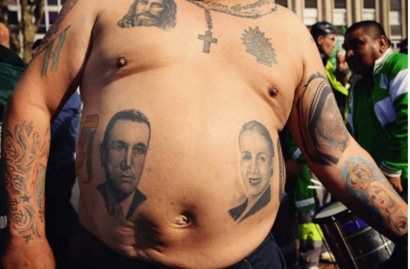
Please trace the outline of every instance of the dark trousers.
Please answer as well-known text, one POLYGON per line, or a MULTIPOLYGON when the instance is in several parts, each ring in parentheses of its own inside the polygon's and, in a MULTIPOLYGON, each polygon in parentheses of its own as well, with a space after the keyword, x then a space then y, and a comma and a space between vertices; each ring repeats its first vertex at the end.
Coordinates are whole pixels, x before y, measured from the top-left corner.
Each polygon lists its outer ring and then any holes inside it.
POLYGON ((56 259, 57 269, 62 269, 67 267, 67 253, 70 242, 71 234, 74 227, 78 220, 78 216, 70 201, 71 194, 71 190, 75 182, 76 175, 75 172, 75 162, 69 165, 54 171, 47 171, 45 189, 45 206, 46 236, 51 247, 55 258, 56 259))
POLYGON ((275 222, 273 226, 271 231, 286 261, 287 269, 299 269, 299 265, 297 249, 297 244, 296 242, 298 237, 297 234, 296 208, 294 203, 294 199, 293 192, 285 192, 280 205, 275 222))
MULTIPOLYGON (((115 252, 107 246, 100 240, 78 222, 74 230, 68 254, 68 269, 77 269, 81 268, 94 269, 129 269, 133 268, 144 269, 160 269, 160 267, 144 262, 127 258, 115 252)), ((249 255, 243 260, 228 268, 235 269, 277 269, 286 268, 284 259, 280 251, 273 238, 270 234, 253 253, 249 255)), ((199 263, 197 267, 203 267, 199 263)))

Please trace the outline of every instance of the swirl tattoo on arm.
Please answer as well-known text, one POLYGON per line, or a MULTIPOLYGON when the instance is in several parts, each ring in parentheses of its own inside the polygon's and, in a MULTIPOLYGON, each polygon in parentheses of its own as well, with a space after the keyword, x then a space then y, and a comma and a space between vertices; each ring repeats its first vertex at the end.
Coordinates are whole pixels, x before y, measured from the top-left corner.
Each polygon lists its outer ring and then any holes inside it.
POLYGON ((2 156, 4 167, 4 181, 8 204, 10 223, 14 229, 25 239, 26 243, 33 239, 42 237, 39 228, 39 219, 43 223, 44 201, 44 190, 45 168, 47 161, 49 139, 43 139, 39 133, 34 131, 33 122, 28 123, 24 122, 14 127, 14 133, 7 129, 3 129, 3 147, 2 156), (32 183, 37 179, 37 184, 32 183))

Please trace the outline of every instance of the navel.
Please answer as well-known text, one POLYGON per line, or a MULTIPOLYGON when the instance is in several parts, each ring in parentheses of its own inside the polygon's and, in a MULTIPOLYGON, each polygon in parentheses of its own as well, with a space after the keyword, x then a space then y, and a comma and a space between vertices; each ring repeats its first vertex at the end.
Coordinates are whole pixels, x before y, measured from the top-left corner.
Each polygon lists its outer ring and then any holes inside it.
POLYGON ((191 221, 190 220, 187 216, 183 215, 178 215, 180 216, 175 217, 173 221, 173 225, 177 226, 178 227, 184 227, 190 224, 191 221))
POLYGON ((117 64, 117 66, 122 67, 126 66, 128 64, 128 60, 124 57, 118 57, 116 62, 117 64))
POLYGON ((279 92, 275 87, 271 87, 268 91, 269 95, 272 97, 274 97, 278 95, 279 93, 279 92))

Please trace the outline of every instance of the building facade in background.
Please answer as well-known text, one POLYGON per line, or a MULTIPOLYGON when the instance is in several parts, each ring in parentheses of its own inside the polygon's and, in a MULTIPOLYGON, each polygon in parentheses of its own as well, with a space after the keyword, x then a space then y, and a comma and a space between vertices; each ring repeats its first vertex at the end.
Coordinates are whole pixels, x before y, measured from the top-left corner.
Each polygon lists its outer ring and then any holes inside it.
MULTIPOLYGON (((388 37, 392 42, 393 48, 397 48, 399 42, 408 36, 408 0, 276 0, 276 3, 288 8, 297 14, 304 22, 308 27, 319 21, 327 21, 335 25, 337 30, 337 34, 343 39, 343 27, 348 27, 354 23, 364 20, 375 20, 382 24, 388 37)), ((45 0, 45 12, 38 32, 35 39, 41 39, 49 28, 56 18, 59 11, 66 0, 45 0)), ((19 11, 20 5, 20 0, 8 1, 8 19, 9 27, 16 26, 21 19, 19 11)), ((261 0, 254 0, 256 2, 261 0)))
MULTIPOLYGON (((44 7, 44 15, 41 22, 40 26, 34 40, 41 39, 43 38, 46 32, 50 27, 56 18, 63 5, 67 0, 45 0, 44 7)), ((7 19, 9 28, 12 29, 16 27, 21 19, 21 12, 19 12, 20 8, 20 0, 6 0, 7 5, 8 9, 7 19)), ((20 35, 20 40, 22 40, 22 35, 20 35)))
POLYGON ((338 36, 343 36, 343 27, 348 27, 354 23, 365 20, 374 20, 380 23, 385 30, 388 37, 392 42, 393 48, 397 48, 399 43, 408 36, 408 0, 276 0, 277 3, 288 8, 297 14, 304 22, 308 27, 319 21, 326 21, 335 25, 338 36))

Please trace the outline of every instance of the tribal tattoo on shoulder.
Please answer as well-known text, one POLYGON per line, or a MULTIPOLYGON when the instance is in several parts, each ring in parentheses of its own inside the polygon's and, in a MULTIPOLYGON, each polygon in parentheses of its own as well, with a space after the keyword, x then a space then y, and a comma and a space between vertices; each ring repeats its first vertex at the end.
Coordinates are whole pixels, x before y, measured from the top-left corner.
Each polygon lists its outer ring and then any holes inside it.
POLYGON ((65 41, 67 31, 72 26, 70 25, 61 33, 47 45, 46 50, 44 57, 41 76, 45 76, 47 73, 50 64, 50 60, 52 60, 51 69, 52 71, 58 69, 59 59, 60 53, 65 41))
POLYGON ((24 238, 26 243, 36 238, 43 237, 39 230, 39 221, 44 222, 44 197, 45 169, 48 157, 48 145, 50 141, 49 129, 46 135, 42 135, 34 130, 33 123, 24 123, 15 126, 13 132, 7 129, 3 130, 4 147, 1 155, 4 163, 4 182, 8 204, 10 220, 10 225, 24 238), (38 179, 35 185, 27 181, 38 179))
POLYGON ((357 200, 365 205, 369 205, 379 213, 379 225, 384 228, 389 227, 396 231, 399 234, 403 234, 407 232, 408 224, 407 210, 405 208, 405 204, 387 181, 381 181, 384 177, 374 164, 361 157, 357 156, 351 158, 344 163, 343 170, 343 178, 347 192, 357 200))
POLYGON ((228 211, 233 220, 239 223, 255 214, 270 203, 271 199, 271 192, 272 178, 274 173, 275 151, 272 139, 266 127, 257 121, 250 121, 242 126, 239 136, 239 147, 241 156, 240 167, 240 172, 246 191, 247 197, 244 202, 228 211))
POLYGON ((272 46, 272 45, 269 41, 269 39, 264 36, 265 34, 260 31, 258 25, 254 30, 250 26, 248 31, 244 29, 245 33, 241 34, 244 36, 241 39, 246 47, 247 49, 246 51, 257 58, 257 62, 261 64, 265 65, 272 68, 272 64, 277 64, 275 51, 272 46))
POLYGON ((133 4, 130 7, 128 13, 116 24, 122 28, 130 28, 140 26, 144 26, 149 27, 154 26, 159 28, 163 30, 174 28, 176 24, 176 20, 177 6, 173 0, 135 0, 133 4))
POLYGON ((306 85, 297 105, 300 132, 305 150, 311 161, 324 165, 338 164, 340 154, 344 151, 347 146, 349 139, 348 131, 346 129, 331 88, 326 77, 318 72, 312 75, 306 85))
POLYGON ((78 179, 84 183, 88 183, 92 181, 93 177, 92 163, 93 149, 93 144, 95 135, 99 122, 99 116, 95 114, 93 115, 88 115, 83 124, 78 137, 77 150, 77 167, 76 165, 77 175, 78 179))
MULTIPOLYGON (((52 38, 52 37, 58 33, 60 25, 69 12, 72 10, 75 5, 79 0, 68 0, 64 5, 59 14, 57 18, 51 26, 45 36, 36 50, 35 53, 32 58, 33 59, 39 55, 39 54, 45 50, 49 42, 52 38)), ((66 28, 64 31, 68 30, 66 28)))

